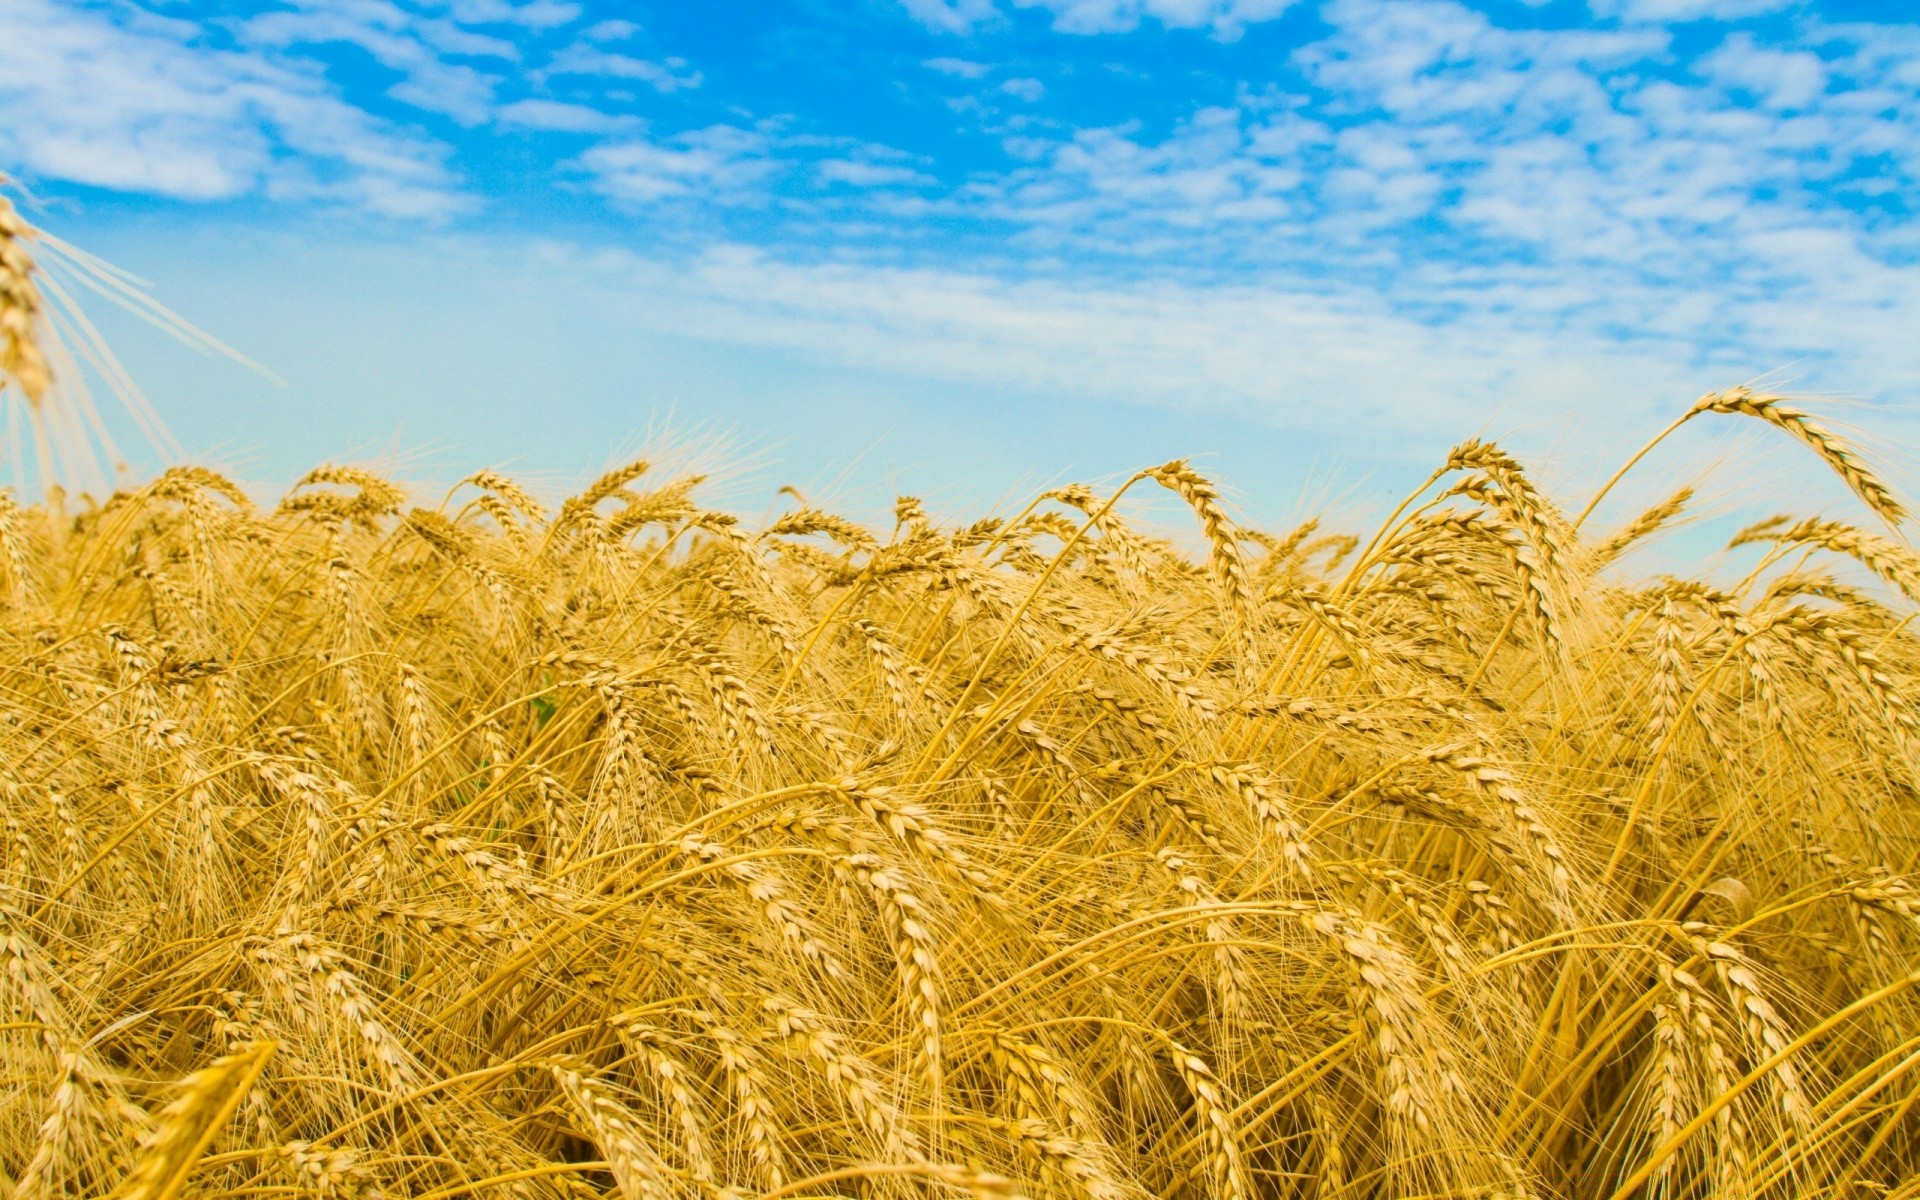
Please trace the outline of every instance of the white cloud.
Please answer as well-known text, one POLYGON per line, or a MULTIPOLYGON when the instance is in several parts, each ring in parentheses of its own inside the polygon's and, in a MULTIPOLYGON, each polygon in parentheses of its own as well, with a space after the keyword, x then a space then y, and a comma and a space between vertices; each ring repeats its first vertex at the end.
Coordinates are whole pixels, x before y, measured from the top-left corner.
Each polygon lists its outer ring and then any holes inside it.
POLYGON ((824 185, 841 184, 860 189, 897 186, 920 186, 933 184, 935 180, 922 172, 897 164, 879 163, 850 158, 824 159, 814 165, 815 178, 824 185))
POLYGON ((1291 7, 1295 0, 1013 0, 1020 7, 1038 7, 1054 13, 1054 27, 1062 32, 1089 34, 1124 32, 1137 28, 1145 19, 1152 19, 1169 28, 1209 28, 1217 37, 1237 38, 1246 25, 1272 20, 1291 7))
MULTIPOLYGON (((690 262, 653 259, 627 252, 550 246, 537 273, 603 288, 609 301, 636 303, 657 331, 727 344, 775 348, 857 368, 1102 401, 1204 408, 1254 415, 1306 431, 1368 435, 1376 449, 1421 448, 1479 426, 1497 410, 1511 421, 1605 404, 1605 419, 1641 423, 1707 388, 1750 376, 1780 360, 1729 357, 1702 362, 1675 345, 1620 347, 1609 339, 1557 336, 1489 312, 1440 326, 1400 313, 1369 288, 1340 285, 1191 287, 1159 281, 1128 284, 1010 281, 984 272, 784 261, 745 247, 719 247, 690 262)), ((1915 351, 1891 367, 1915 372, 1915 351)))
POLYGON ((900 0, 910 16, 928 27, 942 32, 965 33, 998 15, 994 0, 900 0))
POLYGON ((999 86, 1001 92, 1030 103, 1037 102, 1045 97, 1045 87, 1041 80, 1033 78, 1013 78, 1005 81, 999 86))
POLYGON ((639 33, 642 27, 630 20, 614 19, 597 22, 584 31, 588 39, 599 42, 620 41, 630 39, 639 33))
POLYGON ((541 99, 527 99, 504 105, 497 111, 496 118, 500 124, 540 130, 581 133, 600 133, 632 128, 639 124, 637 117, 612 115, 588 106, 541 99))
MULTIPOLYGON (((1238 37, 1247 25, 1274 19, 1293 5, 1296 0, 1011 0, 1016 8, 1039 8, 1052 14, 1054 29, 1074 34, 1100 34, 1132 31, 1148 18, 1172 29, 1207 28, 1224 40, 1238 37)), ((933 30, 965 34, 1003 14, 994 0, 901 0, 910 15, 933 30)))
POLYGON ((1805 50, 1785 51, 1758 46, 1750 34, 1737 33, 1701 61, 1700 70, 1706 78, 1752 96, 1772 109, 1802 109, 1816 102, 1826 90, 1829 81, 1827 66, 1818 55, 1805 50))
POLYGON ((1646 23, 1676 23, 1707 20, 1726 21, 1765 15, 1791 6, 1795 0, 1589 0, 1589 6, 1597 16, 1646 23))
POLYGON ((197 27, 130 9, 82 9, 38 0, 0 0, 0 157, 33 173, 118 190, 204 200, 256 194, 342 201, 397 215, 439 215, 459 206, 441 145, 397 129, 342 101, 315 70, 246 53, 209 49, 196 43, 197 27))
POLYGON ((349 44, 364 50, 382 65, 405 76, 389 92, 395 99, 468 125, 483 124, 491 115, 498 77, 449 58, 462 57, 513 61, 519 54, 513 42, 468 30, 450 21, 425 17, 382 0, 300 0, 300 7, 267 13, 245 21, 241 34, 252 46, 276 49, 327 44, 349 44))
POLYGON ((990 72, 992 68, 986 64, 950 57, 937 57, 925 61, 922 65, 943 74, 970 80, 982 78, 990 72))
POLYGON ((771 156, 766 137, 735 126, 716 125, 661 142, 640 138, 596 145, 579 156, 573 165, 592 176, 595 188, 615 201, 643 206, 684 199, 725 204, 756 202, 764 197, 761 185, 782 168, 771 156))
POLYGON ((569 24, 581 15, 581 5, 563 0, 525 0, 521 3, 512 3, 507 0, 451 0, 451 13, 456 20, 471 24, 510 24, 540 29, 569 24))
POLYGON ((542 72, 542 76, 578 76, 637 80, 664 94, 699 87, 703 81, 700 73, 689 69, 685 60, 673 57, 657 62, 604 51, 592 46, 576 44, 557 51, 542 72))

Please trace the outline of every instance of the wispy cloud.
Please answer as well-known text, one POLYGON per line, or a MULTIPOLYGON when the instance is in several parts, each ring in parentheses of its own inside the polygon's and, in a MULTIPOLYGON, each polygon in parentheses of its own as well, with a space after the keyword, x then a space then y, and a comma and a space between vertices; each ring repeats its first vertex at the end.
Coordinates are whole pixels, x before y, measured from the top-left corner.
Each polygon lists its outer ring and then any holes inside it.
POLYGON ((730 125, 716 125, 660 141, 637 137, 595 146, 579 156, 575 165, 590 175, 597 190, 620 203, 641 206, 695 197, 708 204, 745 204, 764 199, 759 185, 781 169, 764 134, 730 125))
POLYGON ((241 24, 242 38, 252 46, 275 49, 333 44, 351 45, 366 52, 382 65, 403 75, 388 93, 403 102, 474 126, 491 116, 498 77, 456 59, 478 59, 511 62, 519 57, 513 41, 471 30, 451 20, 419 14, 379 0, 351 0, 347 3, 320 3, 315 0, 303 0, 299 7, 256 16, 241 24))
POLYGON ((685 59, 671 57, 659 62, 606 51, 592 45, 574 44, 557 52, 542 71, 542 77, 561 76, 581 76, 630 80, 644 83, 658 92, 667 93, 699 87, 702 81, 701 73, 690 69, 685 59))
POLYGON ((542 99, 527 99, 505 104, 493 116, 500 124, 538 130, 578 133, 605 133, 635 128, 643 124, 637 117, 612 114, 590 106, 542 99))
POLYGON ((944 56, 925 60, 922 65, 943 74, 964 79, 973 80, 985 77, 993 69, 988 64, 944 56))
POLYGON ((999 14, 994 0, 901 0, 904 10, 916 20, 930 28, 947 33, 967 33, 982 23, 992 19, 999 14))
MULTIPOLYGON (((1216 37, 1238 38, 1248 25, 1274 19, 1294 4, 1296 0, 1010 0, 1013 9, 1039 9, 1051 14, 1054 29, 1075 34, 1127 33, 1149 20, 1174 29, 1209 29, 1216 37)), ((930 28, 949 33, 966 33, 1003 15, 994 0, 901 0, 907 12, 930 28)))
POLYGON ((1792 6, 1794 0, 1589 0, 1589 5, 1596 15, 1604 17, 1618 17, 1629 21, 1664 24, 1705 20, 1735 20, 1767 14, 1792 6))
POLYGON ((397 216, 442 216, 462 207, 442 144, 382 120, 342 100, 315 69, 245 51, 212 49, 197 41, 197 27, 130 8, 94 9, 37 0, 0 0, 0 159, 45 176, 108 188, 199 200, 229 199, 259 192, 281 198, 339 200, 397 216))
POLYGON ((578 19, 582 13, 582 6, 569 0, 523 0, 517 4, 510 0, 451 0, 448 6, 454 19, 467 24, 490 24, 513 25, 539 29, 568 24, 578 19))
POLYGON ((1111 402, 1212 409, 1322 433, 1366 429, 1384 454, 1398 452, 1478 427, 1497 410, 1510 421, 1608 402, 1607 422, 1632 423, 1708 386, 1764 370, 1739 357, 1697 361, 1645 346, 1623 350, 1604 337, 1569 337, 1527 329, 1487 312, 1445 329, 1400 313, 1367 288, 1189 287, 1160 281, 1100 284, 1053 280, 1012 281, 983 271, 784 261, 747 246, 721 246, 688 260, 548 245, 538 273, 588 281, 610 300, 642 308, 660 331, 718 343, 791 351, 820 361, 904 376, 1111 402))
POLYGON ((825 185, 842 184, 859 189, 867 189, 898 186, 927 186, 936 182, 932 177, 916 169, 896 163, 871 161, 855 158, 833 158, 819 161, 814 167, 816 178, 825 185))

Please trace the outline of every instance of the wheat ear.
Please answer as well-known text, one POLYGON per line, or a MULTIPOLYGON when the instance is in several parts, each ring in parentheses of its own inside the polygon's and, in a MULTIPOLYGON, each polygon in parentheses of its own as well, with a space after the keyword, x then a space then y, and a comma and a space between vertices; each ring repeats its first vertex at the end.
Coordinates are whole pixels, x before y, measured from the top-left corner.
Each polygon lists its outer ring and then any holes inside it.
POLYGON ((220 1059, 185 1079, 182 1094, 161 1112, 157 1128, 124 1188, 114 1200, 174 1200, 184 1186, 189 1173, 233 1114, 276 1048, 275 1042, 255 1042, 240 1051, 220 1059))
POLYGON ((1688 412, 1687 417, 1705 413, 1746 415, 1765 421, 1789 434, 1817 453, 1867 506, 1891 525, 1896 525, 1908 515, 1907 509, 1886 484, 1865 463, 1854 448, 1804 412, 1786 404, 1781 397, 1754 393, 1745 387, 1738 387, 1702 396, 1688 412))
POLYGON ((33 276, 37 266, 26 245, 34 236, 34 230, 21 218, 10 200, 0 195, 0 383, 10 376, 31 403, 38 406, 53 380, 39 340, 40 326, 44 319, 44 304, 33 276))

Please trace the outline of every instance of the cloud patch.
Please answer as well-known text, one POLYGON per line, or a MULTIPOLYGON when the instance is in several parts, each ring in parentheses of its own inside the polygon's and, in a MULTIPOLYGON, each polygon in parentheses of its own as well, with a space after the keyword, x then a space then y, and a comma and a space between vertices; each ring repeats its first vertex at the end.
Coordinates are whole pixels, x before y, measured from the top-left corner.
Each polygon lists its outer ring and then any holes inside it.
POLYGON ((558 51, 541 71, 541 77, 570 76, 641 82, 663 94, 700 87, 702 80, 700 72, 691 69, 683 58, 669 57, 659 62, 606 51, 592 45, 575 44, 558 51))
MULTIPOLYGON (((1037 9, 1051 15, 1053 28, 1064 33, 1087 35, 1131 32, 1150 20, 1170 29, 1206 29, 1223 41, 1238 38, 1248 26, 1275 19, 1292 6, 1296 0, 1011 0, 1011 9, 1037 9)), ((1006 15, 994 0, 901 0, 908 14, 929 28, 946 33, 967 34, 1006 15)))
POLYGON ((343 202, 395 216, 441 217, 464 207, 443 144, 383 121, 340 99, 318 72, 251 53, 196 45, 194 26, 131 9, 76 8, 43 0, 0 0, 0 159, 35 174, 116 190, 192 200, 226 200, 259 193, 281 199, 343 202))
POLYGON ((615 201, 633 207, 648 207, 682 199, 722 205, 752 204, 765 200, 764 184, 783 168, 772 156, 768 138, 757 132, 730 125, 715 125, 660 141, 637 137, 598 145, 582 153, 573 165, 591 177, 594 189, 615 201))
POLYGON ((503 105, 494 116, 500 124, 535 130, 575 133, 605 133, 634 128, 641 124, 638 118, 611 114, 589 106, 542 99, 527 99, 503 105))

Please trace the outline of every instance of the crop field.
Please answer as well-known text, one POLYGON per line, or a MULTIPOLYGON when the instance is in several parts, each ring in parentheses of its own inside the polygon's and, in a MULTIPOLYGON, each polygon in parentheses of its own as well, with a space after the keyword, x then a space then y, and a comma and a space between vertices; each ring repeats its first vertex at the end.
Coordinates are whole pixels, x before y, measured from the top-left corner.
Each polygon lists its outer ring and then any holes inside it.
MULTIPOLYGON (((1876 524, 1790 515, 1746 529, 1743 579, 1637 578, 1626 555, 1685 516, 1688 491, 1612 527, 1542 493, 1496 444, 1464 442, 1376 529, 1248 529, 1185 461, 1100 489, 1066 486, 975 524, 939 524, 903 497, 891 522, 864 528, 803 500, 760 529, 702 504, 699 478, 629 464, 555 505, 488 471, 429 496, 352 466, 320 467, 271 505, 210 470, 181 466, 103 500, 0 498, 0 1170, 10 1197, 731 1197, 1872 1198, 1920 1195, 1920 706, 1920 562, 1901 534, 1906 507, 1852 446, 1781 398, 1736 389, 1702 397, 1680 421, 1762 423, 1828 464, 1876 524), (1132 502, 1157 493, 1183 502, 1190 529, 1149 530, 1132 502)), ((0 237, 0 376, 39 404, 47 377, 26 231, 0 237)))

